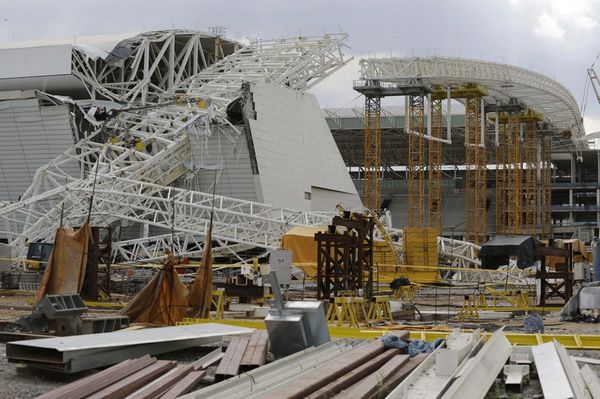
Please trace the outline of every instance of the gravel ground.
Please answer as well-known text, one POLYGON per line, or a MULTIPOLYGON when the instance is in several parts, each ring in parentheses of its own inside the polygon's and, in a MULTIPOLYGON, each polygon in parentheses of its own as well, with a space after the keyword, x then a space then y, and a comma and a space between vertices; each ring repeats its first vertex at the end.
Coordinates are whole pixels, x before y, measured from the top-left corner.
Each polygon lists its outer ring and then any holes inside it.
MULTIPOLYGON (((36 372, 7 362, 4 344, 0 344, 0 399, 9 399, 32 398, 82 377, 88 373, 81 373, 73 376, 51 375, 44 372, 36 372)), ((464 301, 463 294, 471 293, 469 289, 452 291, 450 296, 442 296, 442 290, 425 289, 418 294, 419 309, 436 310, 443 313, 447 307, 451 310, 458 310, 464 301)), ((600 334, 600 324, 582 323, 561 323, 557 314, 546 314, 544 318, 545 332, 560 334, 600 334)), ((28 296, 22 296, 4 295, 0 292, 0 325, 14 322, 18 317, 30 313, 30 306, 27 302, 28 296)), ((539 382, 534 376, 531 381, 524 387, 524 393, 505 392, 503 383, 499 378, 485 399, 510 398, 522 398, 526 399, 543 398, 539 382)), ((210 347, 202 347, 156 356, 160 359, 175 360, 180 364, 193 362, 214 349, 214 345, 210 347)), ((493 320, 482 322, 479 326, 487 330, 492 331, 505 324, 506 331, 522 332, 524 316, 518 316, 505 320, 493 320)), ((600 359, 600 351, 569 350, 570 355, 600 359)), ((212 366, 207 371, 208 376, 204 384, 200 384, 194 389, 198 389, 210 382, 214 375, 217 366, 212 366)), ((476 328, 478 325, 458 322, 454 317, 450 324, 457 324, 463 327, 476 328)), ((105 316, 115 311, 89 311, 90 315, 94 314, 105 316)), ((600 375, 600 365, 589 365, 593 370, 600 375)), ((354 345, 358 344, 359 340, 346 340, 349 344, 354 345)), ((220 346, 226 346, 229 339, 225 339, 220 346)), ((439 324, 444 324, 444 320, 438 320, 439 324)))
MULTIPOLYGON (((68 376, 57 374, 49 374, 46 372, 36 372, 35 370, 23 367, 18 367, 12 363, 8 363, 5 353, 6 346, 0 343, 0 399, 27 399, 32 398, 64 385, 93 373, 94 372, 84 372, 68 376)), ((193 362, 215 349, 214 345, 210 347, 198 347, 156 356, 159 360, 175 360, 180 365, 193 362)), ((207 379, 204 383, 200 382, 194 389, 199 389, 204 386, 213 378, 217 366, 212 366, 207 369, 207 379)))
POLYGON ((26 399, 35 397, 74 380, 82 376, 67 378, 47 375, 40 373, 32 373, 24 368, 18 368, 13 364, 8 362, 5 353, 6 346, 0 343, 0 399, 26 399))

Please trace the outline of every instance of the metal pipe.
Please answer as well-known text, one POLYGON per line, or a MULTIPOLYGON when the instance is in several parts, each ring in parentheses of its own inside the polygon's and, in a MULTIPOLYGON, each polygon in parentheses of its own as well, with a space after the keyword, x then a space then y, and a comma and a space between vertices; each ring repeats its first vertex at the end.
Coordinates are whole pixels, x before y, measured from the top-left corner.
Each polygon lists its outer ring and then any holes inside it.
POLYGON ((452 125, 451 118, 451 86, 447 86, 447 108, 446 112, 447 130, 447 139, 450 144, 451 144, 452 140, 451 139, 451 129, 452 125))

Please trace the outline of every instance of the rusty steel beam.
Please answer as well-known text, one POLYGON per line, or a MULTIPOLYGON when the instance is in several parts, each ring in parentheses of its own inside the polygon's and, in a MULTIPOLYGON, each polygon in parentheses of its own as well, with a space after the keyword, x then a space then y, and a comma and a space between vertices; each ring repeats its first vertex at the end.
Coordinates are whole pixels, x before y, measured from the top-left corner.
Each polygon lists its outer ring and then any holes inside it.
POLYGON ((164 399, 174 399, 180 396, 189 392, 204 376, 206 372, 204 371, 193 371, 186 376, 169 389, 166 393, 159 398, 164 399))
POLYGON ((242 371, 247 371, 261 366, 265 364, 268 350, 268 343, 269 345, 268 335, 266 330, 256 330, 251 336, 248 344, 240 363, 240 367, 242 371))
POLYGON ((383 365, 377 370, 350 387, 350 388, 341 392, 332 398, 343 399, 366 399, 377 393, 377 390, 399 370, 409 361, 409 355, 396 355, 383 365))
POLYGON ((193 369, 193 365, 186 365, 188 366, 179 367, 152 382, 128 397, 128 399, 150 399, 157 398, 172 388, 177 383, 188 375, 193 369))
POLYGON ((367 376, 387 362, 396 355, 400 354, 400 349, 388 349, 388 350, 368 361, 362 365, 328 384, 319 389, 306 397, 305 399, 318 399, 330 397, 351 386, 367 376))
POLYGON ((328 363, 322 367, 312 370, 301 377, 288 380, 256 397, 267 398, 274 398, 303 399, 310 394, 353 370, 373 358, 383 353, 385 349, 381 341, 377 340, 360 346, 342 355, 334 361, 328 363))
POLYGON ((220 381, 238 375, 240 372, 240 364, 249 342, 249 337, 233 337, 229 343, 226 351, 215 373, 215 381, 220 381))
POLYGON ((88 399, 117 399, 125 397, 139 389, 176 366, 176 362, 172 361, 158 361, 153 364, 103 389, 88 397, 88 399))
POLYGON ((56 399, 65 398, 78 399, 86 397, 95 393, 145 368, 150 366, 156 362, 156 359, 147 355, 137 359, 127 360, 109 368, 56 389, 39 396, 38 399, 56 399))

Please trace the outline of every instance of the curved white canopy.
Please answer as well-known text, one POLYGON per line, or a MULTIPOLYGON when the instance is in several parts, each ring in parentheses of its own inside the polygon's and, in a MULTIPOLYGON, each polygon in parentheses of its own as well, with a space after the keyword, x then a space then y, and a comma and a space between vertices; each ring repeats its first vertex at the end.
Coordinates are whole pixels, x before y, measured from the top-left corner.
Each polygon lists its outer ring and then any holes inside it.
POLYGON ((567 149, 588 147, 586 143, 579 139, 585 136, 582 117, 576 101, 567 88, 547 76, 522 68, 504 64, 486 61, 444 57, 364 59, 360 60, 361 72, 361 79, 375 79, 383 82, 402 83, 417 79, 425 85, 458 86, 469 84, 476 84, 488 93, 485 99, 488 104, 507 104, 510 98, 515 98, 532 110, 542 115, 545 121, 549 123, 553 131, 553 147, 567 149), (570 130, 571 137, 562 133, 570 130))

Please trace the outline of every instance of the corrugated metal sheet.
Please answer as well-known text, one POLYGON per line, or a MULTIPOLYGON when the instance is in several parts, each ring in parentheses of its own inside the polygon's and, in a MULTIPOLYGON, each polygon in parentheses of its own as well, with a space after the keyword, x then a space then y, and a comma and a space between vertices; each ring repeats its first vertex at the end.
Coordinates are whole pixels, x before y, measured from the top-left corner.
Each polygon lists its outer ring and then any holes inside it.
MULTIPOLYGON (((37 169, 46 164, 69 147, 74 142, 69 119, 69 106, 51 106, 41 105, 38 99, 16 100, 0 101, 0 166, 0 200, 9 201, 16 201, 30 185, 37 169)), ((75 163, 67 170, 74 176, 79 176, 79 169, 75 163)))
POLYGON ((312 186, 340 192, 343 197, 353 197, 360 202, 355 186, 352 182, 339 151, 315 97, 311 94, 301 94, 289 89, 270 84, 258 84, 253 89, 253 97, 257 118, 249 121, 258 164, 260 187, 263 197, 263 202, 276 206, 290 207, 301 210, 311 210, 311 202, 304 193, 310 193, 312 186))
POLYGON ((206 192, 210 192, 214 178, 214 167, 222 167, 222 171, 219 175, 216 188, 216 194, 251 201, 258 201, 257 192, 253 178, 249 152, 246 138, 242 135, 236 138, 232 131, 228 132, 227 137, 223 132, 227 129, 223 127, 222 132, 215 132, 209 137, 190 134, 193 161, 196 167, 207 168, 199 172, 193 181, 187 183, 186 188, 206 192))

